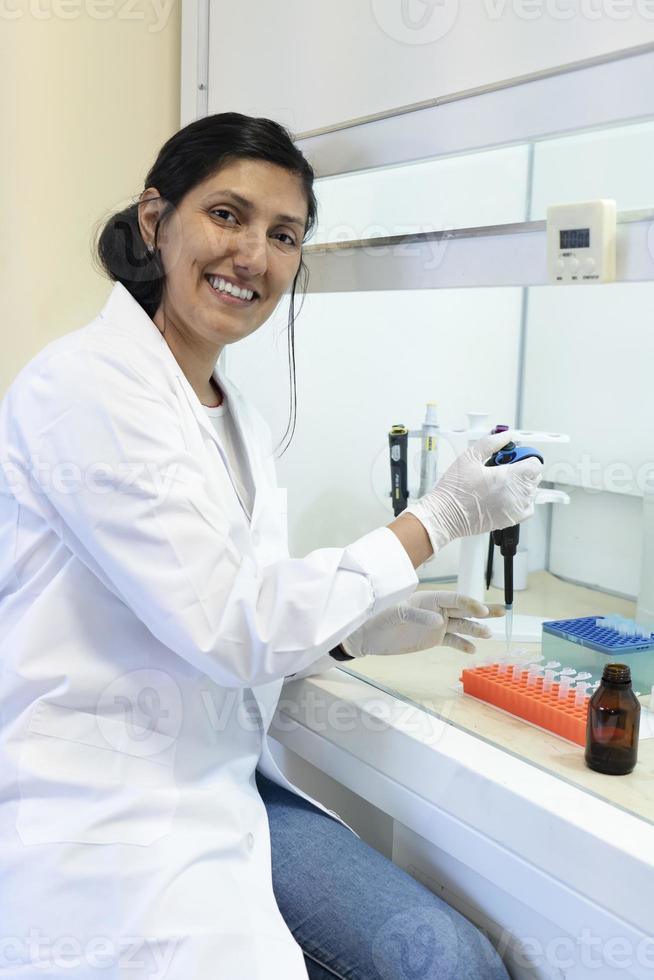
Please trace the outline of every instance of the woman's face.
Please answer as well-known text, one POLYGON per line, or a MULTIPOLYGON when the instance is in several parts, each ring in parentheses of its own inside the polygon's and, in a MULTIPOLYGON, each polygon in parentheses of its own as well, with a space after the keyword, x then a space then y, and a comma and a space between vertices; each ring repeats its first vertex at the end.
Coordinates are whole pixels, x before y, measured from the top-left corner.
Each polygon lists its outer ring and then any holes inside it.
MULTIPOLYGON (((307 219, 308 207, 300 178, 281 167, 264 161, 241 159, 229 163, 188 193, 177 208, 159 227, 158 244, 166 276, 163 298, 164 319, 161 305, 152 319, 162 328, 173 324, 177 333, 202 347, 218 349, 252 333, 267 320, 292 283, 301 262, 301 245, 307 219), (216 289, 221 278, 254 291, 252 300, 239 299, 216 289)), ((154 243, 154 230, 161 203, 154 201, 139 208, 142 235, 147 243, 154 243)), ((141 196, 141 201, 158 195, 157 188, 148 188, 141 196)))

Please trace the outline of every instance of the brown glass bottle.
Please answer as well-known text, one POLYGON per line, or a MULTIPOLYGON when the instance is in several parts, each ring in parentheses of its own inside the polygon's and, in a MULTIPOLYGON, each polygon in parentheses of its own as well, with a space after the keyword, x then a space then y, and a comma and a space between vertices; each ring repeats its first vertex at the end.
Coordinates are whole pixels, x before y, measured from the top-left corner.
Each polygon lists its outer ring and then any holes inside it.
POLYGON ((589 704, 587 724, 585 760, 587 765, 594 770, 608 774, 627 774, 633 770, 637 759, 640 712, 640 704, 633 691, 629 665, 612 663, 605 665, 601 683, 591 698, 589 704))

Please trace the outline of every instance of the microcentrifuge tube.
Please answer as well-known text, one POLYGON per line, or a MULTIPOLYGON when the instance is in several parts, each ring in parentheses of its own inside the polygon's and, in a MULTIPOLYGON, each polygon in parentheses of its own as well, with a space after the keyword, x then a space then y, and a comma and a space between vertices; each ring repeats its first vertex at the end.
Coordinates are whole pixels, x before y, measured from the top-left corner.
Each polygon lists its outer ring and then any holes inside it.
POLYGON ((569 692, 571 687, 573 674, 562 671, 559 680, 558 698, 561 700, 567 700, 569 692))
POLYGON ((522 674, 526 672, 532 663, 525 650, 524 649, 515 651, 515 658, 516 658, 511 671, 513 681, 520 681, 522 674))
POLYGON ((575 706, 583 706, 584 702, 588 696, 586 692, 589 685, 587 681, 581 681, 576 684, 575 693, 575 706))
POLYGON ((556 677, 557 671, 551 668, 545 670, 545 673, 543 686, 543 690, 547 692, 551 690, 553 683, 555 675, 556 677))

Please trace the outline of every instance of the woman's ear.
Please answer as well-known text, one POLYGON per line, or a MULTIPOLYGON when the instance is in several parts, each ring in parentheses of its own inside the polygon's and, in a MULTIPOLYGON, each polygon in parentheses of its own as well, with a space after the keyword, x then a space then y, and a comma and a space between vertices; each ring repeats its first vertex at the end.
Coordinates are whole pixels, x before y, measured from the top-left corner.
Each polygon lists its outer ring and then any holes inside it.
POLYGON ((157 223, 161 213, 161 198, 157 189, 153 187, 149 187, 142 192, 139 198, 138 215, 139 228, 144 242, 148 248, 154 248, 155 235, 157 223))

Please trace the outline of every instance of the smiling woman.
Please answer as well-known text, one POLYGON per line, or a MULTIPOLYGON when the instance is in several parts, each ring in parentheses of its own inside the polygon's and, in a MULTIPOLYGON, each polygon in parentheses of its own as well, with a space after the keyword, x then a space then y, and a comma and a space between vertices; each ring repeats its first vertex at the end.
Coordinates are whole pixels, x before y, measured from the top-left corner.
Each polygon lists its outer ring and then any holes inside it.
POLYGON ((223 113, 196 120, 165 142, 145 180, 145 187, 137 201, 108 220, 98 236, 97 253, 101 269, 115 281, 120 281, 158 326, 201 401, 211 391, 210 378, 222 348, 253 332, 267 320, 285 293, 290 293, 288 336, 291 395, 289 423, 281 441, 292 440, 296 416, 295 347, 295 293, 305 291, 309 275, 300 249, 315 227, 317 210, 312 168, 290 140, 288 132, 272 120, 248 117, 237 113, 223 113))
POLYGON ((468 452, 431 492, 419 518, 408 513, 342 547, 324 547, 298 559, 288 554, 284 490, 278 489, 268 423, 220 369, 220 351, 257 330, 290 292, 289 355, 293 367, 294 291, 303 268, 302 244, 317 219, 312 170, 285 130, 273 121, 227 113, 200 119, 174 135, 162 148, 136 202, 104 224, 97 253, 113 285, 104 307, 89 324, 50 343, 19 373, 0 406, 0 702, 4 716, 0 733, 0 920, 6 937, 32 936, 38 922, 38 952, 17 938, 2 976, 78 980, 121 975, 125 944, 140 936, 132 980, 155 976, 151 959, 166 960, 167 980, 327 980, 334 977, 401 977, 406 950, 420 949, 409 973, 414 980, 507 980, 498 954, 467 920, 357 837, 340 819, 291 783, 274 761, 267 734, 286 677, 325 671, 343 657, 410 653, 439 644, 471 645, 461 637, 485 635, 469 617, 490 615, 486 605, 434 592, 413 600, 417 565, 452 538, 515 523, 530 512, 536 480, 513 466, 486 468, 483 461, 508 439, 498 435, 468 452), (102 964, 87 962, 102 936, 102 964))
POLYGON ((295 282, 301 263, 300 241, 308 220, 306 199, 300 177, 278 165, 255 159, 240 159, 226 164, 187 193, 173 211, 165 211, 164 196, 151 186, 141 195, 139 221, 141 236, 157 250, 166 275, 160 305, 152 316, 200 398, 206 388, 222 349, 255 331, 269 318, 282 297, 295 282), (212 201, 236 197, 244 202, 242 194, 214 189, 224 186, 246 189, 253 201, 246 206, 216 207, 204 203, 207 197, 212 201), (302 218, 283 220, 277 209, 287 207, 304 213, 302 218))

